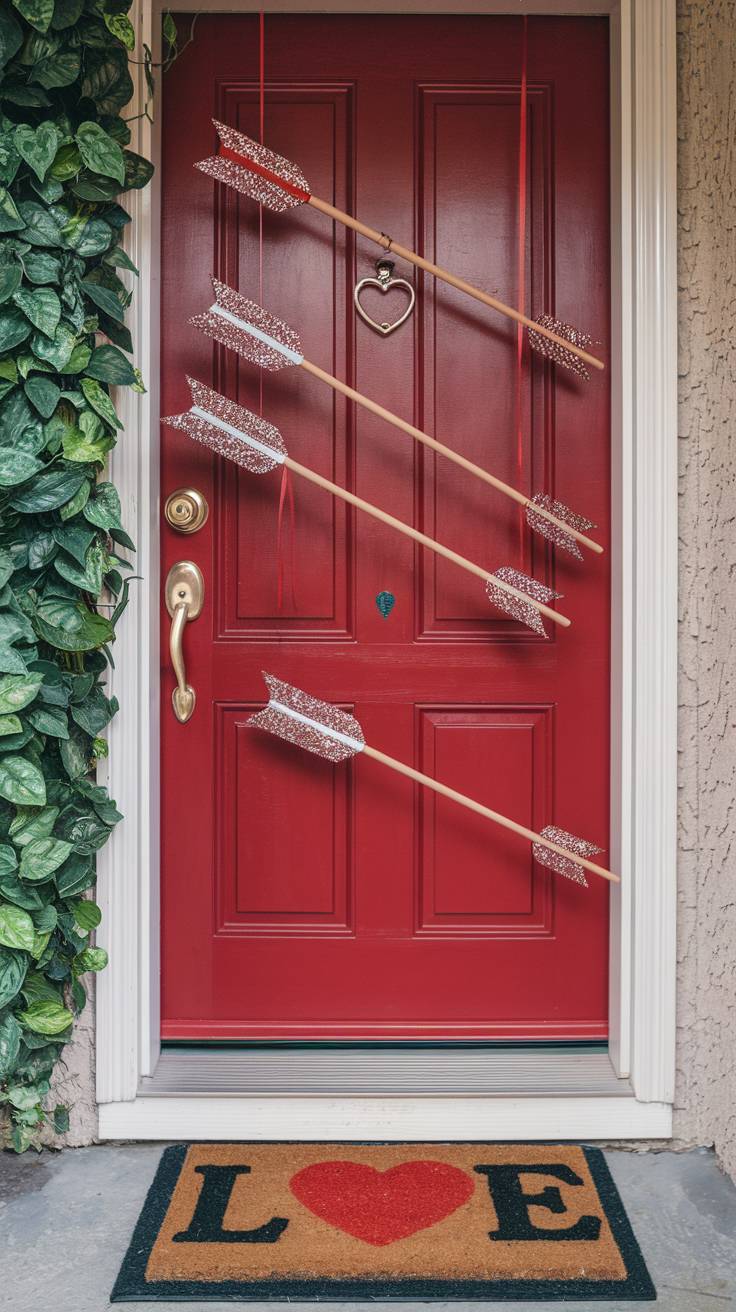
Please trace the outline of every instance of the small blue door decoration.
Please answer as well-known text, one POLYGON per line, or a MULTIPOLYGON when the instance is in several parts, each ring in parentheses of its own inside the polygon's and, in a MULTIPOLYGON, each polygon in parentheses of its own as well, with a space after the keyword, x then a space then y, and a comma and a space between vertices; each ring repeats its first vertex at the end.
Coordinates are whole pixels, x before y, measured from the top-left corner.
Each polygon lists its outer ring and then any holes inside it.
POLYGON ((395 604, 395 596, 389 591, 380 591, 376 597, 376 604, 381 615, 387 620, 395 604))

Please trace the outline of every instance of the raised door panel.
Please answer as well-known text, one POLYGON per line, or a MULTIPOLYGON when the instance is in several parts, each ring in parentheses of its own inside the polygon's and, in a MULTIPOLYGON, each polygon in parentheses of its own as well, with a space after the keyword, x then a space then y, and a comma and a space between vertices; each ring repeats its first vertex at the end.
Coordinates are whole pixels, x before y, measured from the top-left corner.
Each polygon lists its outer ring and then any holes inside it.
MULTIPOLYGON (((497 936, 550 934, 553 899, 549 872, 538 866, 526 841, 505 830, 490 830, 487 819, 461 810, 454 802, 423 789, 419 796, 419 932, 497 936)), ((493 808, 538 832, 544 823, 551 787, 553 707, 488 706, 418 707, 419 768, 469 797, 493 797, 493 808)))
MULTIPOLYGON (((275 636, 342 640, 351 630, 352 526, 343 504, 299 478, 287 496, 280 470, 260 477, 225 464, 220 472, 219 556, 222 572, 220 636, 265 641, 275 636), (281 524, 282 582, 278 578, 279 520, 281 524), (291 497, 298 501, 298 515, 290 513, 291 497)), ((272 214, 227 188, 219 188, 215 219, 215 253, 218 275, 298 330, 306 356, 332 373, 346 374, 352 333, 352 302, 346 297, 352 258, 352 243, 338 224, 332 230, 319 216, 301 208, 297 216, 272 214)), ((290 455, 333 481, 346 485, 351 469, 350 430, 343 401, 297 367, 266 374, 217 345, 213 348, 218 388, 255 412, 265 414, 280 430, 290 455)), ((301 161, 319 194, 341 207, 350 207, 354 149, 352 88, 327 85, 318 82, 269 89, 269 130, 285 152, 301 161)), ((258 137, 258 89, 229 83, 219 88, 218 116, 252 136, 258 137)))
MULTIPOLYGON (((554 464, 552 398, 541 363, 531 353, 523 336, 520 373, 517 364, 517 328, 511 321, 498 317, 439 280, 426 279, 418 369, 423 421, 428 431, 526 496, 545 486, 554 464)), ((517 232, 519 220, 519 95, 506 85, 421 87, 418 92, 418 224, 427 257, 512 305, 519 305, 517 232)), ((434 453, 422 452, 422 510, 426 531, 491 570, 505 564, 543 578, 550 567, 543 546, 529 536, 519 505, 434 453)), ((483 586, 438 558, 424 561, 419 636, 426 640, 536 640, 526 629, 489 608, 483 586)), ((529 88, 527 135, 527 213, 524 306, 542 305, 549 276, 553 181, 550 145, 550 96, 548 87, 529 88)))
POLYGON ((217 705, 215 735, 217 759, 215 786, 218 809, 215 858, 215 891, 218 933, 296 933, 348 931, 352 901, 353 864, 351 771, 297 752, 283 752, 281 744, 247 726, 258 704, 217 705))

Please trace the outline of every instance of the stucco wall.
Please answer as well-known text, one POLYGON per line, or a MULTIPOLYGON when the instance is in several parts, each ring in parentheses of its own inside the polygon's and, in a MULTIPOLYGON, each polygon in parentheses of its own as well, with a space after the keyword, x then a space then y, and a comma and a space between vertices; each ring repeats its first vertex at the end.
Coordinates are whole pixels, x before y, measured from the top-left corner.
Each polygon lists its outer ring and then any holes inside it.
MULTIPOLYGON (((736 0, 679 0, 680 334, 680 564, 681 586, 680 728, 680 796, 678 1060, 675 1131, 680 1144, 715 1144, 724 1165, 736 1176, 736 890, 732 849, 736 841, 736 612, 736 402, 736 0)), ((89 1010, 58 1080, 59 1099, 73 1103, 70 1143, 88 1142, 95 1134, 93 1035, 89 1010)))
POLYGON ((678 0, 680 383, 679 436, 680 478, 680 759, 679 962, 676 1133, 688 1142, 714 1143, 725 1166, 736 1176, 736 634, 736 100, 736 0, 678 0))

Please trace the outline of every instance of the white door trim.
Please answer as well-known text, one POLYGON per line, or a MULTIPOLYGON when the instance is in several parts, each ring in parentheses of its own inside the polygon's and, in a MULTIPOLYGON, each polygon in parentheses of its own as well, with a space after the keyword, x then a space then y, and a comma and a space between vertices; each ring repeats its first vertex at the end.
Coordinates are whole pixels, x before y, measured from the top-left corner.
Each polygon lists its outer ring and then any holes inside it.
MULTIPOLYGON (((611 963, 611 1052, 618 1074, 630 1077, 636 1097, 613 1099, 305 1099, 139 1098, 139 1081, 155 1068, 159 1050, 158 791, 158 421, 159 196, 156 183, 128 198, 132 216, 130 253, 140 269, 140 289, 133 302, 131 329, 149 393, 119 396, 125 432, 112 461, 112 476, 120 490, 126 526, 138 544, 139 585, 121 625, 111 686, 123 708, 111 728, 108 782, 126 818, 100 857, 98 895, 104 915, 101 939, 110 951, 110 967, 99 976, 97 996, 97 1092, 103 1137, 284 1135, 326 1133, 328 1124, 366 1134, 452 1135, 461 1105, 465 1133, 471 1121, 501 1137, 550 1133, 593 1137, 669 1135, 675 1059, 677 541, 676 207, 675 0, 466 0, 459 6, 436 0, 271 0, 270 11, 547 13, 610 14, 612 37, 612 371, 613 411, 612 866, 623 874, 621 888, 612 892, 611 963)), ((159 23, 153 0, 136 0, 131 12, 140 40, 157 52, 159 23)), ((144 116, 133 123, 132 149, 158 160, 157 114, 152 126, 144 116)), ((252 12, 261 6, 257 0, 179 0, 176 9, 252 12)), ((145 83, 139 68, 133 114, 145 105, 145 83)))

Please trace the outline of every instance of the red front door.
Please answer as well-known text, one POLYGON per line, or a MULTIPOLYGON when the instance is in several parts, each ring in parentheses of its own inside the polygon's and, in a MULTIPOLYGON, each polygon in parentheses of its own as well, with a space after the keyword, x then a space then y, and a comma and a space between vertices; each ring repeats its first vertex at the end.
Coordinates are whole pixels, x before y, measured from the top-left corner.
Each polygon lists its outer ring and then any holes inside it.
MULTIPOLYGON (((210 519, 195 537, 162 526, 162 568, 192 558, 205 578, 205 610, 185 633, 186 675, 198 694, 195 715, 183 726, 172 716, 169 660, 163 669, 163 1035, 172 1038, 602 1038, 607 1032, 607 887, 593 876, 588 891, 535 865, 528 844, 363 758, 337 767, 245 725, 266 699, 261 669, 354 712, 370 743, 536 829, 553 822, 606 846, 609 784, 609 556, 576 562, 530 535, 513 504, 294 369, 264 376, 187 325, 187 318, 212 304, 211 275, 258 300, 299 329, 306 356, 530 494, 545 489, 596 521, 605 544, 609 519, 609 404, 607 374, 582 382, 524 354, 522 441, 516 442, 516 332, 506 320, 404 265, 394 271, 417 283, 416 311, 396 333, 382 338, 356 316, 351 294, 381 252, 305 207, 278 216, 259 209, 191 168, 215 148, 211 116, 258 136, 258 16, 204 16, 164 81, 163 157, 162 414, 188 408, 188 373, 277 423, 292 456, 490 568, 512 564, 559 589, 573 626, 544 640, 490 609, 481 584, 304 482, 294 481, 294 553, 284 514, 283 599, 278 603, 277 528, 280 476, 241 472, 169 428, 162 429, 162 492, 189 485, 207 497, 210 519), (396 597, 387 619, 375 603, 382 590, 396 597)), ((265 143, 300 164, 314 192, 513 304, 517 301, 521 18, 268 15, 266 25, 265 143)), ((603 353, 608 339, 608 52, 605 20, 529 19, 526 302, 589 330, 603 353)), ((162 613, 162 651, 168 652, 168 615, 162 613)))

